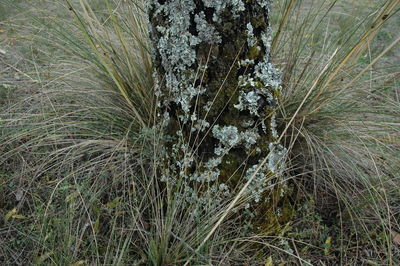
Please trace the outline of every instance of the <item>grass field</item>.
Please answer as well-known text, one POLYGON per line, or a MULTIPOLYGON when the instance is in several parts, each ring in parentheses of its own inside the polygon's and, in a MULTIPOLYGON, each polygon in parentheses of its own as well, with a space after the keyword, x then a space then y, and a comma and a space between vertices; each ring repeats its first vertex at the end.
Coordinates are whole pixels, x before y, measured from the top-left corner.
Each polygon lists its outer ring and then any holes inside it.
POLYGON ((315 265, 400 265, 400 69, 400 2, 396 0, 381 1, 375 0, 309 0, 305 1, 275 0, 271 20, 275 37, 272 44, 273 63, 282 71, 283 88, 277 121, 287 153, 284 173, 289 193, 275 205, 265 207, 265 216, 256 217, 237 206, 234 212, 225 212, 236 195, 216 204, 214 198, 206 198, 202 205, 180 199, 186 192, 177 184, 162 183, 163 169, 158 163, 162 154, 162 133, 154 124, 157 102, 154 92, 151 61, 148 51, 150 44, 140 0, 124 1, 82 0, 64 1, 34 0, 0 1, 0 265, 185 265, 315 265))

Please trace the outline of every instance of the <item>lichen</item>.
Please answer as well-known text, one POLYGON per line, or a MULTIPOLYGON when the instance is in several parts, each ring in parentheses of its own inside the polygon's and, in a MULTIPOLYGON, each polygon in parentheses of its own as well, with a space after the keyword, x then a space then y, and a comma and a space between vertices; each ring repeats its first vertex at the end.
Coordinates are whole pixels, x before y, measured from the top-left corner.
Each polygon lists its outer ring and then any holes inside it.
POLYGON ((260 202, 265 192, 271 187, 272 177, 278 179, 284 170, 285 148, 277 142, 278 138, 275 110, 281 90, 281 76, 270 60, 271 39, 272 33, 267 24, 271 0, 169 0, 165 1, 150 1, 147 7, 151 14, 149 21, 152 25, 150 29, 155 49, 153 55, 157 71, 155 75, 157 95, 160 99, 161 120, 163 125, 167 125, 168 161, 168 171, 162 178, 167 182, 175 182, 180 178, 186 188, 182 200, 206 202, 203 195, 208 193, 218 201, 230 194, 239 183, 255 176, 249 187, 252 202, 260 202), (244 16, 245 11, 258 13, 252 18, 244 16), (265 156, 269 156, 266 164, 256 171, 265 156), (198 188, 207 183, 207 193, 198 188), (255 4, 254 11, 248 8, 255 4), (236 173, 241 166, 240 173, 236 173))
POLYGON ((273 138, 278 139, 279 135, 278 134, 277 127, 276 118, 276 114, 273 114, 271 118, 271 134, 273 138))
POLYGON ((215 22, 219 22, 220 20, 220 15, 223 11, 228 9, 232 12, 234 17, 238 17, 241 12, 245 11, 245 6, 242 0, 203 0, 204 5, 209 8, 214 8, 215 12, 213 17, 213 21, 215 22))
POLYGON ((230 126, 220 127, 219 125, 215 125, 212 130, 213 136, 219 140, 221 144, 226 146, 231 147, 235 146, 240 140, 240 136, 238 130, 235 126, 230 126))
POLYGON ((247 59, 242 60, 238 61, 238 63, 239 67, 243 66, 247 66, 254 65, 255 61, 253 60, 247 59))
POLYGON ((278 175, 281 173, 284 168, 285 157, 287 152, 287 149, 280 144, 275 142, 270 142, 269 147, 270 153, 268 159, 268 169, 272 172, 278 175))
POLYGON ((279 71, 274 67, 272 63, 271 63, 267 60, 265 60, 256 65, 255 70, 255 76, 267 87, 271 87, 276 90, 281 88, 280 87, 282 82, 281 79, 281 75, 279 71))
MULTIPOLYGON (((248 187, 248 192, 250 195, 251 200, 252 200, 257 203, 261 200, 262 194, 265 191, 266 187, 266 183, 268 179, 268 175, 266 173, 266 167, 261 165, 261 169, 259 164, 255 164, 246 171, 245 178, 247 180, 252 179, 252 181, 248 187)), ((248 208, 251 205, 247 205, 248 208)))
POLYGON ((257 0, 257 2, 260 6, 264 8, 265 8, 268 12, 272 3, 272 1, 270 0, 257 0))
POLYGON ((220 141, 220 145, 216 149, 216 154, 219 155, 223 154, 223 151, 227 151, 231 148, 243 143, 246 149, 250 149, 252 145, 257 144, 257 139, 261 136, 253 129, 242 132, 239 132, 237 128, 233 126, 229 126, 221 127, 217 125, 213 127, 212 132, 215 138, 216 138, 220 141))
POLYGON ((257 39, 254 35, 253 28, 252 24, 249 22, 246 27, 247 27, 247 32, 246 30, 247 36, 248 46, 251 47, 255 46, 257 43, 257 39))
POLYGON ((196 28, 198 32, 198 37, 203 41, 210 44, 219 44, 221 41, 221 36, 216 32, 215 28, 206 21, 206 18, 204 12, 200 12, 200 13, 195 15, 195 18, 196 28))
POLYGON ((188 119, 190 108, 190 103, 193 98, 204 92, 204 89, 194 86, 193 81, 196 75, 191 71, 187 71, 197 63, 196 47, 203 42, 216 44, 220 42, 220 38, 215 31, 214 27, 206 22, 204 13, 197 14, 195 20, 199 36, 194 36, 189 30, 191 26, 190 15, 193 13, 196 6, 193 0, 176 0, 172 1, 166 1, 163 5, 154 0, 147 8, 154 8, 154 16, 165 16, 169 18, 167 24, 163 25, 157 25, 155 28, 161 37, 157 40, 156 47, 161 59, 161 64, 165 72, 165 86, 171 90, 171 96, 169 100, 180 105, 184 111, 183 118, 188 119))
POLYGON ((234 106, 234 107, 241 111, 245 110, 249 110, 251 114, 259 116, 258 115, 259 103, 258 103, 261 98, 255 91, 246 92, 242 91, 240 92, 239 103, 235 105, 234 106))
POLYGON ((193 132, 198 131, 203 132, 208 128, 210 127, 210 123, 208 121, 201 119, 199 119, 193 126, 191 130, 193 132))
POLYGON ((245 177, 246 180, 253 179, 248 188, 248 192, 250 195, 250 199, 257 203, 260 201, 265 191, 273 189, 272 177, 276 177, 279 176, 284 168, 284 158, 286 154, 286 149, 282 145, 275 143, 269 143, 270 150, 270 154, 268 156, 268 164, 262 164, 262 160, 257 164, 255 164, 249 168, 246 172, 245 177))

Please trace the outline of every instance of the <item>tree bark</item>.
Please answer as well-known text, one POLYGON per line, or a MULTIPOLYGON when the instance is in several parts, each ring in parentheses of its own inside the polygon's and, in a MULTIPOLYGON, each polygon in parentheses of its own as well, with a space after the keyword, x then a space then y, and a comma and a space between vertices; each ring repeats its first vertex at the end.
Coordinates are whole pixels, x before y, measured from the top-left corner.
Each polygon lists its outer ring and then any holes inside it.
POLYGON ((269 19, 270 0, 152 0, 147 7, 149 18, 150 34, 154 47, 153 54, 157 91, 160 101, 160 120, 164 125, 164 130, 167 136, 165 143, 169 171, 164 177, 168 179, 184 179, 186 184, 191 187, 203 184, 213 184, 213 191, 225 191, 227 195, 237 185, 250 177, 272 148, 275 154, 270 155, 268 162, 258 174, 250 188, 251 196, 256 202, 260 200, 273 175, 279 173, 279 162, 285 150, 277 142, 278 136, 275 120, 275 112, 279 98, 281 87, 280 74, 270 62, 270 51, 271 33, 269 19))

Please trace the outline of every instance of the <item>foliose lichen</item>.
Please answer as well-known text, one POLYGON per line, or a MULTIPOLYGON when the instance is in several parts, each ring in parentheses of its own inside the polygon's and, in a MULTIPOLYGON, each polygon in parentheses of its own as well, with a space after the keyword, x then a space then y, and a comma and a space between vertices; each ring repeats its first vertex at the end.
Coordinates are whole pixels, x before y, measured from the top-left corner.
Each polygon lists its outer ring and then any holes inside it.
POLYGON ((249 22, 246 27, 247 27, 247 36, 248 46, 251 47, 255 46, 257 43, 257 39, 254 35, 253 28, 252 24, 249 22))
POLYGON ((221 41, 221 36, 216 32, 215 28, 206 21, 206 18, 204 12, 200 12, 199 14, 196 14, 194 20, 196 24, 196 28, 198 32, 198 37, 203 41, 210 44, 219 44, 221 41))
POLYGON ((258 103, 261 98, 257 93, 256 91, 251 91, 247 92, 247 93, 241 90, 239 98, 239 103, 233 106, 236 108, 241 111, 245 110, 249 110, 251 114, 259 116, 258 115, 259 103, 258 103))
POLYGON ((238 160, 239 155, 252 158, 251 163, 242 158, 244 165, 242 181, 254 178, 249 187, 249 193, 253 202, 259 202, 272 183, 272 177, 276 178, 283 172, 286 149, 277 142, 278 134, 275 111, 277 91, 281 90, 281 75, 270 61, 271 38, 272 34, 267 20, 272 0, 173 0, 148 1, 146 6, 149 11, 150 34, 154 43, 153 57, 156 62, 157 71, 155 75, 157 95, 160 99, 161 118, 164 125, 168 125, 172 144, 168 155, 172 162, 167 174, 163 176, 164 181, 174 182, 181 177, 186 187, 183 199, 189 201, 206 202, 202 195, 205 191, 197 190, 196 184, 207 184, 209 193, 218 201, 229 196, 234 188, 228 181, 237 169, 230 169, 243 166, 238 160), (250 10, 258 13, 262 21, 255 21, 242 15, 250 10), (229 28, 223 21, 228 18, 233 23, 247 18, 247 22, 235 25, 239 28, 229 28), (218 73, 212 73, 216 69, 220 71, 230 70, 225 79, 218 73), (234 62, 234 66, 219 66, 220 62, 234 62), (266 164, 260 167, 261 159, 269 156, 266 164), (210 58, 219 68, 206 64, 210 58), (201 148, 194 146, 193 140, 198 140, 201 148), (209 149, 201 154, 200 149, 209 149), (252 9, 248 7, 252 5, 259 5, 252 9))
POLYGON ((224 11, 228 9, 230 9, 233 14, 234 18, 235 17, 239 16, 240 12, 244 11, 245 10, 245 6, 242 0, 203 0, 204 5, 209 8, 213 8, 215 11, 213 18, 213 21, 216 22, 220 21, 220 14, 224 11))

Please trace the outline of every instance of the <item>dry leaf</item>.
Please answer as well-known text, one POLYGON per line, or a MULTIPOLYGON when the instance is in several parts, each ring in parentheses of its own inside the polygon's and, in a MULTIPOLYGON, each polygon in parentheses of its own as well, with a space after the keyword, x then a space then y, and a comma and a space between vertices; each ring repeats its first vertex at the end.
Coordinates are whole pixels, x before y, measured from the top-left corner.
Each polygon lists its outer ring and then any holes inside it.
POLYGON ((329 236, 326 240, 325 243, 324 254, 327 255, 329 254, 332 242, 332 237, 329 236))
POLYGON ((16 219, 27 219, 27 217, 22 215, 17 214, 17 209, 16 207, 14 208, 8 212, 5 216, 5 221, 7 221, 11 218, 16 219))
POLYGON ((400 245, 400 234, 398 232, 392 231, 391 230, 391 234, 393 238, 393 242, 398 245, 400 245))
POLYGON ((76 262, 70 265, 71 266, 79 266, 84 265, 87 263, 83 260, 76 262))
POLYGON ((5 221, 8 221, 11 217, 17 213, 17 208, 13 208, 12 210, 8 212, 5 216, 5 221))
POLYGON ((53 256, 53 252, 48 252, 44 254, 39 257, 38 260, 39 262, 43 262, 47 260, 52 254, 53 256))
POLYGON ((265 262, 265 266, 273 266, 274 265, 273 262, 271 255, 265 262))
POLYGON ((11 216, 13 217, 11 218, 16 219, 29 219, 25 216, 16 214, 11 216))

